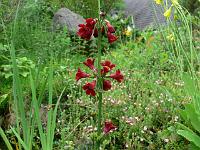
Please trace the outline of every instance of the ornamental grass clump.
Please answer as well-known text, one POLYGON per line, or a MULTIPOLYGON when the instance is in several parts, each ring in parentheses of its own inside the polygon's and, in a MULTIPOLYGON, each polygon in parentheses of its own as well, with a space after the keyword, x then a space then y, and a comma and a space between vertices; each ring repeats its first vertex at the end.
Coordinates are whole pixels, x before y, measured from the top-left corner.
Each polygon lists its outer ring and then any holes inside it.
POLYGON ((77 33, 78 36, 85 40, 91 40, 94 38, 98 38, 97 43, 98 52, 97 57, 97 66, 94 65, 95 59, 93 58, 88 58, 83 64, 91 70, 89 74, 85 72, 79 67, 77 72, 76 75, 76 81, 78 81, 83 78, 87 78, 94 79, 90 82, 86 82, 83 86, 82 88, 86 93, 88 95, 95 98, 96 97, 98 101, 98 134, 97 147, 99 150, 100 146, 100 137, 101 133, 107 134, 117 129, 117 127, 110 121, 105 121, 104 126, 103 128, 102 125, 102 97, 103 91, 107 91, 111 89, 112 85, 111 80, 114 80, 120 83, 124 80, 124 77, 120 70, 113 71, 116 66, 117 65, 113 64, 110 60, 101 61, 102 49, 102 40, 103 38, 107 38, 108 43, 111 44, 115 42, 118 38, 115 34, 115 29, 108 20, 105 19, 105 13, 101 12, 100 9, 100 0, 98 0, 99 16, 97 19, 89 18, 85 20, 85 24, 81 24, 79 25, 79 29, 77 33))

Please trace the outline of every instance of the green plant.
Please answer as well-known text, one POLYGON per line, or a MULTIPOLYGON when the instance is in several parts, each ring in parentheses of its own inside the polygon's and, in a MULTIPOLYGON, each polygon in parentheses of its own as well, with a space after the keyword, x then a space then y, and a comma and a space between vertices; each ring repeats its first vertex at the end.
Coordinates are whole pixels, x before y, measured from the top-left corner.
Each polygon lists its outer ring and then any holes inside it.
MULTIPOLYGON (((35 66, 30 63, 27 58, 16 59, 15 42, 16 42, 14 38, 16 33, 16 21, 17 19, 20 2, 19 1, 15 17, 14 26, 12 32, 12 41, 10 47, 10 51, 12 66, 11 66, 13 74, 13 93, 15 110, 16 118, 16 122, 17 128, 13 127, 10 128, 18 140, 19 146, 18 148, 21 149, 29 150, 33 148, 33 138, 35 130, 35 124, 37 124, 39 132, 42 148, 45 150, 49 150, 53 149, 53 145, 54 133, 56 125, 56 118, 58 106, 62 95, 64 91, 64 89, 56 103, 54 110, 53 107, 52 99, 53 87, 52 83, 53 81, 53 56, 51 52, 50 62, 50 66, 48 69, 48 84, 49 96, 48 103, 49 107, 47 116, 48 116, 47 124, 47 128, 45 132, 43 128, 42 124, 39 108, 40 104, 41 104, 44 93, 44 87, 45 89, 46 83, 46 79, 44 78, 42 82, 44 86, 43 88, 41 88, 38 94, 38 98, 37 99, 36 86, 36 80, 32 77, 33 70, 35 66), (26 106, 24 100, 25 99, 23 95, 20 74, 19 69, 25 61, 26 64, 28 62, 29 67, 27 67, 30 72, 30 82, 32 93, 32 101, 30 105, 30 112, 28 116, 26 114, 25 108, 26 106), (22 130, 22 138, 21 136, 21 132, 20 127, 22 130), (20 67, 18 66, 21 65, 20 67)), ((9 149, 12 149, 1 128, 0 133, 9 149)), ((4 68, 6 67, 8 66, 4 66, 4 68)))
POLYGON ((191 101, 190 103, 185 105, 185 109, 180 111, 180 113, 183 118, 186 122, 185 125, 178 123, 179 127, 179 130, 176 132, 180 135, 184 137, 191 142, 191 149, 200 149, 200 135, 199 137, 200 129, 200 125, 199 127, 200 121, 200 95, 198 91, 199 91, 197 87, 198 83, 196 84, 196 81, 189 76, 191 75, 186 74, 184 77, 185 87, 186 93, 191 97, 191 101))
MULTIPOLYGON (((33 69, 35 68, 35 64, 30 60, 26 58, 28 57, 24 57, 16 59, 17 66, 19 70, 19 74, 24 77, 27 77, 29 74, 29 69, 33 69)), ((12 76, 13 76, 12 69, 13 66, 11 65, 2 65, 1 68, 2 66, 3 70, 2 74, 6 79, 12 76)))
MULTIPOLYGON (((96 9, 91 9, 93 8, 97 8, 98 6, 98 2, 93 0, 69 0, 66 2, 63 1, 63 2, 68 8, 78 13, 79 13, 86 18, 92 17, 93 18, 98 18, 98 10, 96 9)), ((103 8, 106 13, 109 13, 112 8, 116 6, 115 4, 117 3, 119 6, 119 1, 122 1, 120 0, 101 0, 101 8, 103 8)))
POLYGON ((200 1, 198 0, 181 0, 181 3, 183 6, 184 7, 191 13, 195 15, 195 14, 199 16, 198 13, 198 12, 200 9, 200 1))

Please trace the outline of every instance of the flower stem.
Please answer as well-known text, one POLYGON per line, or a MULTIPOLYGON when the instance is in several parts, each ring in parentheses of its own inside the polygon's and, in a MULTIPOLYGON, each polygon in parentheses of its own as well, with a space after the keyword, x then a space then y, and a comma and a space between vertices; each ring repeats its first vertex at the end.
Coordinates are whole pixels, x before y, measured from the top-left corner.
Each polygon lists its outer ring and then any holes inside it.
POLYGON ((98 11, 99 16, 98 21, 98 46, 97 44, 98 48, 98 77, 97 81, 98 93, 98 98, 97 96, 98 102, 98 133, 97 148, 98 150, 100 147, 100 143, 101 127, 102 111, 102 84, 101 69, 101 63, 100 65, 101 61, 101 40, 102 42, 101 27, 102 23, 101 21, 101 17, 100 12, 101 14, 100 7, 101 7, 100 0, 98 0, 98 9, 99 13, 98 11))

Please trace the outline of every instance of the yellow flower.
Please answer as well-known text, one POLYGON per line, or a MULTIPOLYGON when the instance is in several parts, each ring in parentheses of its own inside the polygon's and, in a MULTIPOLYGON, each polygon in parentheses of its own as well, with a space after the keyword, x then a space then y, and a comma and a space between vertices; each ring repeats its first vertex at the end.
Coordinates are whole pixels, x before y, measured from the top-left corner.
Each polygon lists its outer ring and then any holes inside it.
POLYGON ((173 5, 173 6, 178 5, 179 5, 178 0, 171 0, 171 1, 173 5))
POLYGON ((178 20, 178 17, 175 13, 174 18, 175 21, 178 20))
POLYGON ((168 18, 171 16, 172 7, 169 8, 169 9, 165 11, 164 15, 167 19, 168 18))
POLYGON ((156 4, 160 5, 162 2, 162 0, 154 0, 156 4))
POLYGON ((132 35, 133 30, 129 25, 125 31, 124 30, 124 35, 128 36, 128 37, 132 35))
POLYGON ((173 41, 174 41, 174 34, 172 33, 166 37, 168 39, 166 40, 173 41))

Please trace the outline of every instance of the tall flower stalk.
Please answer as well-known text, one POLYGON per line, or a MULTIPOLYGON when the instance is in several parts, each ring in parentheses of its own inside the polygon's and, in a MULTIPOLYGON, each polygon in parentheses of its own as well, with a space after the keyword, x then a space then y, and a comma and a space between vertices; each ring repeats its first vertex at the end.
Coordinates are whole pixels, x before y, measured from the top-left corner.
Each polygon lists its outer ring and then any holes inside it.
MULTIPOLYGON (((98 50, 98 77, 97 82, 98 80, 97 84, 98 88, 98 99, 97 97, 98 101, 98 128, 97 126, 98 132, 98 137, 100 137, 101 133, 101 128, 102 112, 102 90, 103 92, 102 87, 103 89, 101 74, 101 54, 102 56, 101 47, 102 36, 101 31, 102 24, 101 17, 101 9, 100 11, 101 5, 100 0, 98 0, 98 12, 99 16, 98 21, 99 19, 98 26, 98 48, 97 46, 98 50)), ((100 141, 98 141, 99 147, 100 145, 100 141)))
POLYGON ((88 58, 83 64, 89 68, 92 72, 92 75, 87 73, 86 73, 79 68, 76 74, 76 80, 78 81, 82 78, 94 78, 92 82, 87 82, 82 86, 83 90, 85 90, 86 94, 95 97, 97 97, 98 107, 98 132, 97 149, 101 148, 100 147, 102 128, 105 134, 109 133, 109 132, 117 129, 118 128, 111 123, 113 122, 106 121, 104 125, 104 130, 102 127, 102 107, 103 91, 107 91, 111 89, 112 85, 111 86, 111 81, 107 79, 113 79, 117 81, 118 82, 122 82, 124 78, 120 70, 116 70, 115 74, 111 72, 116 65, 111 62, 112 61, 107 60, 103 61, 101 60, 102 52, 102 40, 105 36, 108 40, 108 43, 112 44, 114 42, 118 39, 114 34, 115 30, 108 20, 105 20, 105 14, 101 12, 100 7, 101 9, 101 5, 100 0, 98 0, 98 9, 99 15, 97 19, 89 18, 85 20, 86 24, 81 24, 79 25, 79 29, 77 33, 78 36, 85 40, 91 40, 94 38, 98 38, 97 43, 98 54, 97 55, 97 69, 94 64, 95 60, 96 59, 90 58, 88 58))

